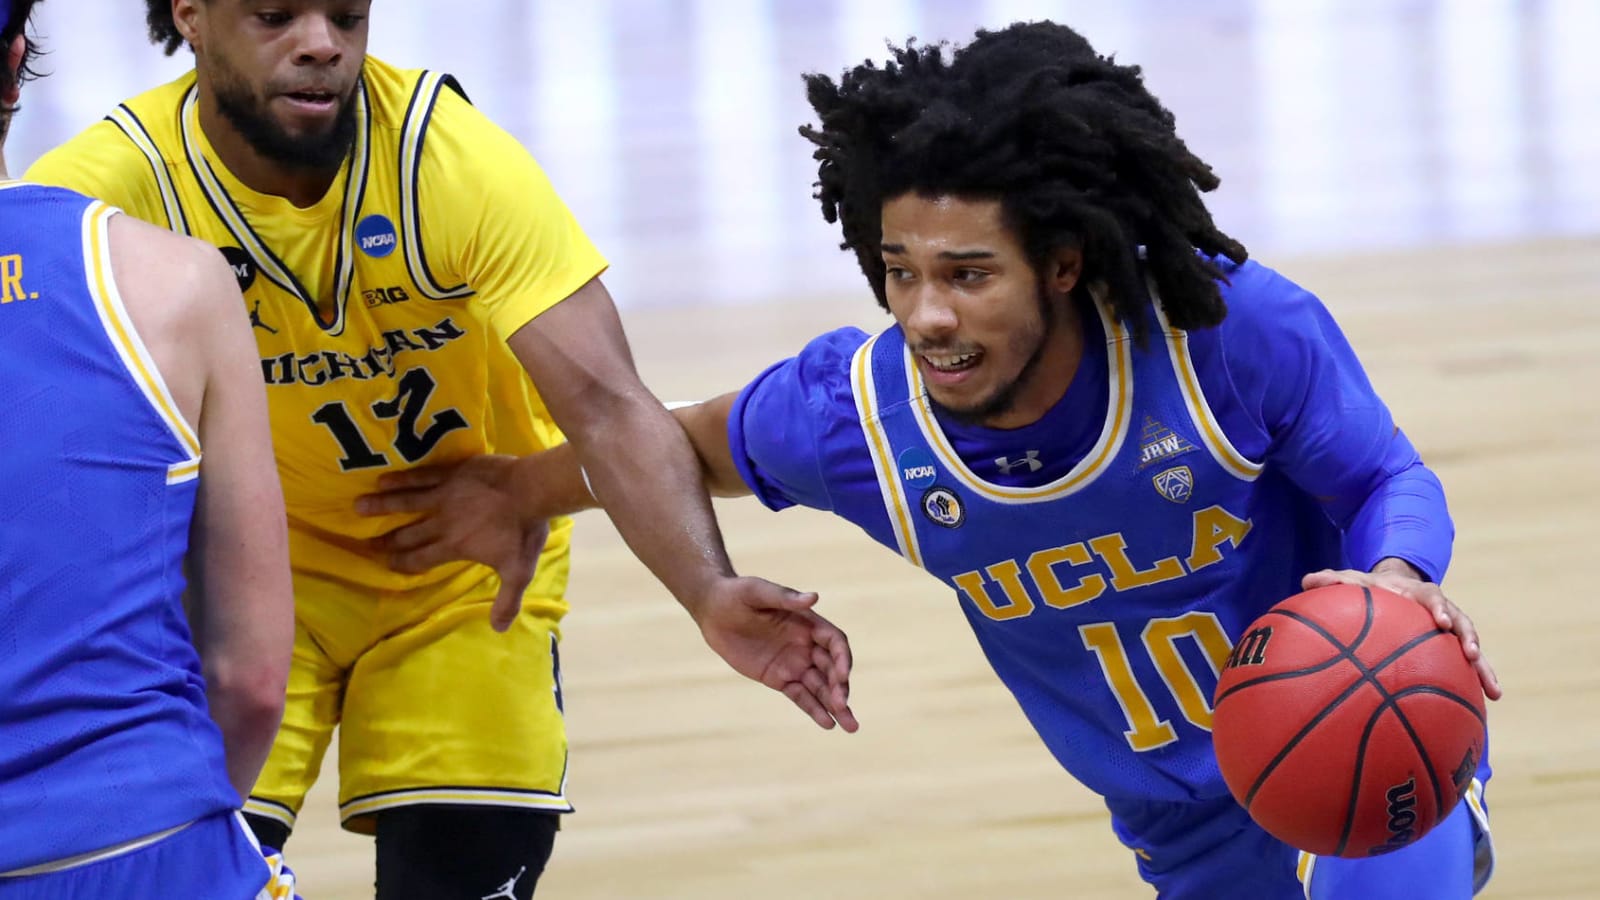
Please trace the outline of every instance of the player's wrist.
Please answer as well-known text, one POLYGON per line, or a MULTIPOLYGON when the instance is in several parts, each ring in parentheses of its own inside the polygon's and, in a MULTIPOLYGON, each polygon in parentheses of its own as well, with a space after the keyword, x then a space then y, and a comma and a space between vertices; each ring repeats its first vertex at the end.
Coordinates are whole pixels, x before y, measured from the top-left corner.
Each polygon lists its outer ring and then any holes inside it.
POLYGON ((1404 577, 1426 582, 1431 580, 1418 568, 1407 560, 1397 557, 1385 557, 1372 567, 1371 573, 1377 575, 1399 575, 1404 577))

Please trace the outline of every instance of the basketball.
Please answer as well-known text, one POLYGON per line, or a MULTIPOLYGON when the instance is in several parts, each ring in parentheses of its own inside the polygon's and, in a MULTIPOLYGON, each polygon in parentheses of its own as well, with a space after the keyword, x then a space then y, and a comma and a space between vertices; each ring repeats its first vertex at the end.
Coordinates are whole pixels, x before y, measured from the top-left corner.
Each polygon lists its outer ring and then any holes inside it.
POLYGON ((1485 746, 1485 707, 1481 686, 1454 633, 1438 630, 1429 611, 1411 599, 1377 588, 1340 584, 1307 591, 1282 601, 1250 625, 1228 656, 1216 690, 1213 730, 1217 761, 1230 792, 1264 830, 1295 848, 1316 854, 1360 858, 1399 850, 1420 838, 1446 817, 1470 785, 1485 746))

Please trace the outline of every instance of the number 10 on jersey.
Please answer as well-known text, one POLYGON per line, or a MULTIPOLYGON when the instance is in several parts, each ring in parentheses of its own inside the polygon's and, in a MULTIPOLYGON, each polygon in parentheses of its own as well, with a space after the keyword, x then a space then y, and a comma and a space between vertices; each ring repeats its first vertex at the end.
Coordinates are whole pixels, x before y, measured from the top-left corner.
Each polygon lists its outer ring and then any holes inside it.
MULTIPOLYGON (((1213 684, 1231 649, 1231 643, 1214 613, 1197 611, 1174 617, 1148 620, 1141 633, 1141 644, 1185 719, 1197 727, 1210 732, 1212 725, 1212 708, 1208 696, 1178 650, 1179 640, 1193 640, 1211 667, 1213 684)), ((1120 706, 1130 728, 1123 733, 1134 751, 1141 752, 1165 746, 1178 739, 1170 720, 1159 717, 1144 686, 1139 685, 1115 623, 1103 622, 1078 626, 1083 645, 1096 655, 1108 686, 1120 706)))

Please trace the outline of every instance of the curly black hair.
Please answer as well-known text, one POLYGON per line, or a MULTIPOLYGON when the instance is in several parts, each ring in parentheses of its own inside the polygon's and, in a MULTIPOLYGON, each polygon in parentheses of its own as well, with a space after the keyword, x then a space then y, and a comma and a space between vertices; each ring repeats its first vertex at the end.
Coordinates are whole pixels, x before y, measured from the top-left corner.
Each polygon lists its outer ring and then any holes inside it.
MULTIPOLYGON (((24 34, 34 9, 41 0, 0 0, 9 7, 4 29, 0 29, 0 48, 9 48, 18 35, 24 34)), ((0 89, 6 89, 37 78, 41 74, 35 67, 40 50, 36 37, 28 37, 25 42, 24 54, 18 68, 14 73, 5 66, 0 65, 0 89)), ((16 111, 16 107, 0 108, 0 114, 8 117, 16 111)))
POLYGON ((147 10, 146 19, 149 39, 151 43, 161 47, 166 56, 170 56, 187 43, 173 21, 171 0, 147 0, 147 10))
POLYGON ((1062 246, 1081 247, 1084 268, 1078 291, 1101 282, 1114 313, 1142 339, 1143 274, 1153 280, 1171 324, 1184 329, 1215 326, 1227 313, 1217 282, 1225 276, 1212 257, 1245 261, 1247 249, 1217 228, 1200 195, 1217 187, 1220 179, 1177 136, 1174 117, 1144 86, 1140 69, 1101 56, 1073 29, 1047 21, 979 31, 969 44, 949 52, 944 45, 890 45, 893 58, 881 67, 871 61, 847 70, 837 82, 822 74, 806 75, 807 94, 820 124, 799 129, 814 145, 819 168, 816 194, 827 222, 841 224, 842 249, 853 250, 881 305, 887 308, 881 245, 881 212, 884 202, 908 192, 999 200, 1006 223, 1016 232, 1036 271, 1062 246))

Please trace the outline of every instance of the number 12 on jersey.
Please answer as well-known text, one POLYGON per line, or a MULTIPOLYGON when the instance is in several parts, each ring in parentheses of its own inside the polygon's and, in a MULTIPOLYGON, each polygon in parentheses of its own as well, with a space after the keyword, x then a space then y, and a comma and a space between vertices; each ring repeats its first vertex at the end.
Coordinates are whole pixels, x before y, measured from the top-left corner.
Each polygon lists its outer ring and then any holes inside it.
MULTIPOLYGON (((418 426, 437 383, 426 367, 409 369, 398 379, 398 391, 392 399, 378 401, 371 404, 372 413, 380 419, 395 419, 395 432, 391 444, 406 462, 415 463, 424 458, 447 433, 467 426, 467 422, 457 409, 447 408, 435 414, 425 429, 419 432, 418 426)), ((374 449, 363 434, 343 401, 331 401, 318 408, 311 416, 311 420, 328 428, 343 451, 339 463, 343 471, 389 465, 391 461, 385 454, 374 449)))
MULTIPOLYGON (((1194 674, 1179 652, 1177 641, 1191 638, 1198 646, 1212 669, 1213 682, 1221 671, 1232 645, 1215 614, 1197 611, 1174 617, 1149 620, 1141 633, 1143 647, 1186 720, 1209 732, 1212 726, 1212 707, 1194 674)), ((1142 753, 1177 741, 1177 734, 1170 721, 1159 717, 1146 691, 1138 682, 1114 622, 1085 624, 1078 627, 1084 646, 1096 655, 1107 683, 1127 719, 1129 729, 1123 733, 1134 751, 1142 753)))

